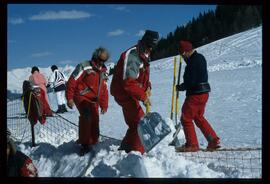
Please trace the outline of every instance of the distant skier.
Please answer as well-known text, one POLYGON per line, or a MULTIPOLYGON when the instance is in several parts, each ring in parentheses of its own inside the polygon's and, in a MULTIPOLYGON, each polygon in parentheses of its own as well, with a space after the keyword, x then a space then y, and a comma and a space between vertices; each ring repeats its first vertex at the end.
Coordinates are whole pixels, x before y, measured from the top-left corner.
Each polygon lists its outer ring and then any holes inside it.
POLYGON ((45 93, 47 103, 49 103, 47 92, 46 85, 47 82, 45 76, 41 73, 40 72, 38 67, 37 66, 33 66, 31 72, 32 75, 30 75, 29 80, 31 83, 36 85, 40 86, 40 87, 45 93))
POLYGON ((79 121, 79 139, 78 141, 82 146, 80 154, 83 155, 90 151, 89 145, 93 145, 98 142, 99 134, 99 115, 98 108, 101 107, 101 114, 106 113, 108 108, 108 99, 107 80, 108 76, 106 67, 104 63, 108 60, 109 56, 108 51, 104 48, 100 47, 95 50, 90 61, 86 61, 77 65, 75 69, 71 75, 67 83, 66 96, 69 108, 73 108, 74 102, 80 114, 79 121))
POLYGON ((149 67, 150 55, 154 46, 156 46, 159 36, 158 32, 147 30, 141 40, 139 40, 138 44, 134 46, 122 53, 118 62, 114 69, 114 71, 110 91, 112 96, 114 96, 115 101, 121 106, 126 123, 129 127, 119 149, 128 152, 133 151, 131 150, 139 151, 143 154, 145 151, 143 145, 142 145, 137 132, 137 127, 140 120, 144 115, 144 112, 139 102, 141 101, 145 105, 150 103, 149 97, 151 94, 151 84, 149 79, 150 69, 149 67))
POLYGON ((10 177, 36 177, 38 176, 38 172, 37 169, 30 158, 20 151, 17 150, 14 142, 10 136, 11 136, 11 134, 9 130, 7 130, 7 176, 10 177))
POLYGON ((176 86, 176 90, 181 91, 186 91, 186 98, 182 108, 181 123, 182 123, 185 136, 186 140, 186 144, 181 147, 178 147, 177 150, 181 152, 195 152, 199 150, 199 146, 193 122, 193 119, 198 128, 199 127, 208 142, 208 149, 216 149, 220 147, 220 140, 211 126, 208 122, 204 117, 205 107, 209 96, 210 88, 208 81, 207 63, 203 55, 194 50, 191 43, 188 41, 180 41, 180 54, 184 59, 187 65, 186 64, 184 75, 184 82, 181 84, 176 86))
POLYGON ((48 82, 47 87, 49 87, 53 88, 57 98, 58 110, 57 109, 56 113, 62 113, 67 112, 66 105, 66 100, 65 96, 66 84, 67 79, 65 75, 60 71, 59 71, 57 66, 56 65, 52 65, 51 68, 52 72, 53 72, 49 78, 48 82))
POLYGON ((39 86, 41 91, 43 92, 40 92, 44 98, 42 96, 40 103, 41 101, 41 107, 42 105, 43 111, 45 116, 52 116, 52 111, 50 107, 47 93, 46 82, 47 82, 46 79, 42 73, 40 73, 38 68, 39 67, 33 66, 31 71, 32 75, 30 75, 29 80, 33 89, 34 86, 39 86), (45 101, 44 99, 45 97, 45 101))

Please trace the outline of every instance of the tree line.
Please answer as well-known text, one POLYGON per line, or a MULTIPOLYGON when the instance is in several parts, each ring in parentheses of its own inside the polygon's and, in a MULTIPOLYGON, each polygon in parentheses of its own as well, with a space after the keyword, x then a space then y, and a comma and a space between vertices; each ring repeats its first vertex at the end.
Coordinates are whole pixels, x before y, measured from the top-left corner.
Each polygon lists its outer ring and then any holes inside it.
POLYGON ((161 38, 157 45, 152 54, 152 60, 155 60, 176 55, 178 54, 178 46, 179 40, 188 40, 192 42, 194 48, 201 46, 222 38, 259 26, 262 24, 262 6, 250 5, 217 5, 216 9, 208 11, 209 12, 200 13, 198 17, 194 18, 186 24, 181 26, 177 26, 174 32, 169 33, 166 38, 161 38))

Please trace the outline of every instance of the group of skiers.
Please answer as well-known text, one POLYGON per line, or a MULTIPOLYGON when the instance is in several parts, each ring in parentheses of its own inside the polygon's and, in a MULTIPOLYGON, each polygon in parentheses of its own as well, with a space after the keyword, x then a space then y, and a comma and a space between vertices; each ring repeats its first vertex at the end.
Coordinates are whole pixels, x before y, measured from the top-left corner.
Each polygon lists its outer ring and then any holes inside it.
MULTIPOLYGON (((77 65, 66 83, 66 77, 61 73, 55 65, 51 67, 53 73, 49 80, 48 85, 52 85, 56 93, 58 105, 58 112, 66 112, 65 99, 66 97, 68 107, 72 109, 75 104, 80 114, 79 119, 79 137, 78 142, 81 146, 80 155, 83 155, 91 150, 93 145, 98 144, 99 134, 99 107, 101 115, 108 111, 108 87, 107 85, 108 75, 105 64, 109 57, 109 53, 107 49, 100 47, 93 52, 91 60, 88 60, 77 65)), ((122 108, 123 115, 128 128, 127 132, 120 145, 119 150, 123 150, 127 153, 131 151, 138 151, 143 154, 145 151, 137 132, 138 123, 145 114, 140 103, 141 102, 145 105, 151 105, 150 97, 152 89, 150 79, 150 55, 157 44, 159 39, 158 31, 146 30, 141 40, 136 44, 122 53, 114 69, 112 80, 110 87, 110 93, 114 99, 122 108)), ((208 149, 216 149, 220 147, 220 142, 219 138, 204 116, 205 107, 209 96, 210 88, 208 81, 207 64, 203 55, 194 50, 192 44, 188 41, 179 41, 179 52, 186 62, 186 66, 184 74, 184 82, 176 86, 176 90, 181 91, 186 91, 186 98, 182 108, 181 122, 183 126, 186 142, 183 146, 177 148, 180 152, 194 152, 199 150, 199 146, 193 122, 200 128, 208 142, 208 149)), ((39 72, 37 67, 33 67, 31 79, 46 92, 46 80, 39 72)), ((46 101, 48 102, 48 98, 45 94, 46 101)))
POLYGON ((67 79, 65 75, 61 72, 59 71, 57 66, 52 64, 51 69, 52 73, 48 80, 48 83, 45 77, 41 72, 40 74, 39 68, 36 66, 32 67, 31 73, 33 74, 29 77, 29 81, 35 88, 35 86, 41 88, 41 89, 44 93, 45 100, 44 105, 47 110, 47 111, 46 115, 51 116, 52 114, 49 104, 49 102, 47 92, 47 88, 53 88, 54 91, 56 95, 57 100, 58 108, 55 113, 62 113, 67 112, 67 110, 65 104, 66 104, 65 95, 66 83, 67 79))

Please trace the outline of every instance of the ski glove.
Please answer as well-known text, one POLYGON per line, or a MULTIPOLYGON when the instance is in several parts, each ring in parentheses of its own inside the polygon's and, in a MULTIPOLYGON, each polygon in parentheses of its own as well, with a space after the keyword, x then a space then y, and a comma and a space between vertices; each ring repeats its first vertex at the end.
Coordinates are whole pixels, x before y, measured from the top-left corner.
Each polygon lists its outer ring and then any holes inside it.
POLYGON ((186 89, 184 83, 183 83, 179 85, 176 85, 176 90, 179 91, 185 91, 186 89))

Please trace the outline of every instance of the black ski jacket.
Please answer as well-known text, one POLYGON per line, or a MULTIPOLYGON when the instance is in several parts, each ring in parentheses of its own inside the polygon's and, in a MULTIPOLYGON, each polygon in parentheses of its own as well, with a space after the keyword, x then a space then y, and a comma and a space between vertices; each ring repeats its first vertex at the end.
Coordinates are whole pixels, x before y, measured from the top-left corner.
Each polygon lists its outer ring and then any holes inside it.
POLYGON ((186 65, 183 78, 184 78, 184 84, 183 84, 186 91, 186 96, 197 94, 206 93, 211 92, 210 85, 208 81, 207 63, 203 55, 199 53, 195 50, 192 55, 188 58, 185 59, 187 65, 186 65))

